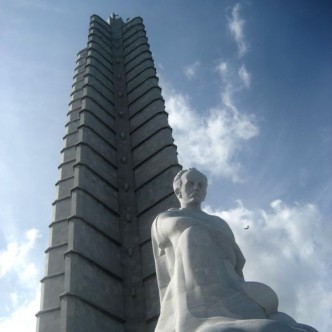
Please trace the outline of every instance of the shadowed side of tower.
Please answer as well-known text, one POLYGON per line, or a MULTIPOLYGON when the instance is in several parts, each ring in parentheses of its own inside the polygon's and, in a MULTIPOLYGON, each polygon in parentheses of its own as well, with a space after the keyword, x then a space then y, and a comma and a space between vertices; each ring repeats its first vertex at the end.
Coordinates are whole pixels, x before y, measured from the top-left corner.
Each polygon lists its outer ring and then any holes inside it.
POLYGON ((153 331, 159 312, 159 298, 150 238, 150 229, 153 218, 160 212, 178 204, 171 187, 172 179, 181 168, 177 161, 177 154, 157 78, 142 19, 136 18, 126 23, 114 16, 106 22, 94 14, 91 18, 87 49, 79 51, 64 140, 65 146, 61 153, 60 179, 57 183, 57 198, 54 203, 54 214, 50 229, 49 247, 46 251, 46 267, 45 276, 42 280, 42 299, 37 326, 37 332, 70 331, 74 332, 95 331, 153 331))

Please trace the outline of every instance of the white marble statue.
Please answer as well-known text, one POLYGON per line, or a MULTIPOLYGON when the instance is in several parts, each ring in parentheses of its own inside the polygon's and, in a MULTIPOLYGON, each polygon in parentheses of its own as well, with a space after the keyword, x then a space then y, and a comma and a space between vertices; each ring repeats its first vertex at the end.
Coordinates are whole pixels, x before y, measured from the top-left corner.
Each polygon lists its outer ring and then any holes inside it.
POLYGON ((244 280, 242 270, 246 260, 236 242, 232 231, 226 222, 218 217, 206 213, 201 210, 201 203, 206 196, 207 180, 205 176, 195 169, 181 170, 175 178, 173 184, 175 193, 180 202, 181 208, 177 209, 171 209, 158 215, 152 226, 152 240, 160 298, 160 315, 155 332, 219 332, 223 331, 262 332, 317 332, 315 329, 297 322, 285 313, 278 312, 278 298, 274 291, 266 285, 258 282, 248 282, 244 280))

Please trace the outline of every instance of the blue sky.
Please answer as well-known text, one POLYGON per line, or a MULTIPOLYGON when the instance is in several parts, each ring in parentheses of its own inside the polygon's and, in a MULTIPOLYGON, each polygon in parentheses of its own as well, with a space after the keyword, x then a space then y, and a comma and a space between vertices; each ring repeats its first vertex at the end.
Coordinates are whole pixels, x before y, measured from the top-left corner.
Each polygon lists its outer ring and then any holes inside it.
POLYGON ((77 52, 86 46, 90 14, 97 14, 105 19, 114 12, 125 18, 143 16, 179 154, 180 162, 187 167, 195 166, 207 174, 210 185, 205 209, 224 217, 231 226, 247 260, 245 275, 247 279, 265 282, 278 292, 281 308, 301 322, 311 324, 323 332, 332 330, 331 244, 332 186, 331 168, 332 124, 332 45, 330 41, 332 30, 332 5, 330 1, 299 0, 287 1, 204 1, 110 0, 88 1, 12 0, 0 2, 0 75, 0 205, 0 292, 2 296, 0 307, 0 331, 34 331, 35 315, 39 307, 39 283, 44 271, 44 253, 48 240, 48 226, 51 221, 51 204, 55 197, 55 187, 67 109, 77 52), (242 229, 249 224, 249 230, 242 229))

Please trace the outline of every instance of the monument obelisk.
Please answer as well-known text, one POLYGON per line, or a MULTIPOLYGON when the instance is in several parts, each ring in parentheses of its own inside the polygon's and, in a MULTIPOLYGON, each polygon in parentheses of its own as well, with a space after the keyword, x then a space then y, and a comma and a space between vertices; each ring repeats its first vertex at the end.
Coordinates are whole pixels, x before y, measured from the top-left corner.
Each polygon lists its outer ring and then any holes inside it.
POLYGON ((57 184, 57 197, 53 205, 54 211, 50 229, 49 247, 46 251, 46 271, 42 283, 42 294, 41 309, 37 315, 37 332, 117 332, 140 332, 153 331, 159 314, 159 301, 150 236, 151 223, 158 213, 177 204, 171 185, 175 174, 181 169, 177 160, 177 155, 154 65, 142 19, 138 17, 124 23, 122 19, 114 14, 107 22, 94 14, 91 18, 87 47, 78 53, 77 61, 60 166, 60 178, 57 184))

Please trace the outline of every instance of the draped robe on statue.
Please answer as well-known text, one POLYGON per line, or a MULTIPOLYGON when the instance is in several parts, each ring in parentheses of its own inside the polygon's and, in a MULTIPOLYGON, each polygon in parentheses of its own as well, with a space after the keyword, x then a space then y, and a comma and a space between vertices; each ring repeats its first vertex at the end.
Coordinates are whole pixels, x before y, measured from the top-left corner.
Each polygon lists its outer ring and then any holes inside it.
POLYGON ((161 307, 156 332, 210 332, 233 331, 258 332, 285 332, 318 331, 308 326, 296 323, 292 318, 285 314, 277 311, 278 303, 278 297, 271 288, 261 283, 244 281, 242 270, 245 262, 244 256, 235 241, 233 233, 225 221, 215 216, 209 215, 200 210, 196 211, 188 209, 171 209, 160 214, 155 220, 152 227, 152 241, 155 260, 161 307))

